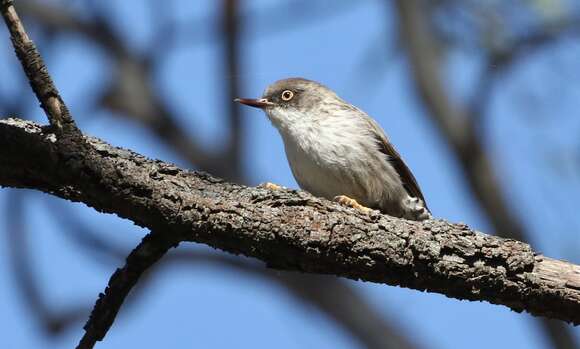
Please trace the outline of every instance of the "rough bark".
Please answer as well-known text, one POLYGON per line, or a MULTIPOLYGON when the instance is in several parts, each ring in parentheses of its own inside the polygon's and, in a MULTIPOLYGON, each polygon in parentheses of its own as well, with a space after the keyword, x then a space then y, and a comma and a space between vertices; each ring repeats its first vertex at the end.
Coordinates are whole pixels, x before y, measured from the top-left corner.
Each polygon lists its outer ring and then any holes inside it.
POLYGON ((341 276, 353 279, 376 282, 441 293, 458 299, 481 300, 504 305, 515 310, 562 320, 576 324, 580 323, 580 266, 538 255, 525 243, 486 235, 472 230, 463 224, 454 224, 441 220, 416 222, 393 218, 376 212, 368 215, 310 195, 302 191, 284 190, 274 191, 231 184, 206 174, 182 170, 171 164, 149 159, 128 150, 113 147, 95 138, 85 138, 91 149, 87 152, 71 143, 64 142, 32 122, 10 119, 0 121, 0 186, 37 189, 72 201, 80 201, 99 211, 117 214, 153 231, 165 234, 170 241, 191 241, 203 243, 235 254, 242 254, 263 260, 269 267, 341 276))

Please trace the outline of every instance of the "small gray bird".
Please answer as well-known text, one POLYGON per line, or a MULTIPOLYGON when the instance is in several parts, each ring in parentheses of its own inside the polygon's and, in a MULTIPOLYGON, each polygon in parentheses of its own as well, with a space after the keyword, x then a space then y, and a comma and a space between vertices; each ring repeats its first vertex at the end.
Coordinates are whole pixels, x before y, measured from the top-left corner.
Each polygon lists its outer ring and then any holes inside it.
POLYGON ((268 87, 260 99, 237 98, 237 102, 262 109, 279 132, 283 140, 287 157, 293 174, 300 187, 314 195, 337 201, 367 211, 369 207, 390 215, 413 220, 422 220, 432 218, 423 195, 413 175, 378 124, 364 112, 340 98, 336 93, 319 83, 301 78, 291 78, 278 81, 268 87))

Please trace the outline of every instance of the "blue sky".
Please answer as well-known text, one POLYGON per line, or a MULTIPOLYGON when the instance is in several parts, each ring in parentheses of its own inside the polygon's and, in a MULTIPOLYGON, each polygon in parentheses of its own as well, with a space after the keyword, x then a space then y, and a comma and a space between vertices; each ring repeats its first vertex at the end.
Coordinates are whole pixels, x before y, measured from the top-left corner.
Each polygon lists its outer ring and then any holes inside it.
MULTIPOLYGON (((487 233, 490 227, 469 193, 456 163, 414 94, 405 59, 393 34, 396 23, 391 8, 378 1, 363 1, 356 5, 333 1, 319 2, 334 15, 301 24, 301 9, 267 15, 280 1, 246 1, 245 10, 262 14, 245 21, 240 79, 245 97, 258 96, 270 82, 295 75, 318 80, 377 119, 414 172, 434 214, 451 221, 461 221, 487 233)), ((580 192, 577 161, 568 149, 576 145, 580 124, 575 100, 580 100, 579 73, 561 73, 571 69, 580 52, 579 43, 566 39, 549 51, 532 56, 500 79, 485 121, 486 143, 513 206, 532 231, 534 247, 552 257, 578 261, 580 220, 573 202, 580 192)), ((144 295, 122 313, 99 348, 212 347, 295 348, 357 348, 360 344, 318 311, 298 301, 284 289, 264 279, 211 265, 181 265, 159 271, 144 295)), ((429 348, 485 348, 496 347, 549 348, 530 315, 515 313, 506 308, 485 303, 462 301, 402 288, 348 281, 386 318, 397 322, 415 342, 429 348)), ((108 239, 126 247, 127 254, 146 232, 130 222, 111 215, 97 213, 81 204, 66 203, 44 194, 31 191, 24 194, 28 230, 27 239, 32 249, 32 262, 49 306, 58 309, 74 304, 92 304, 119 263, 103 263, 76 246, 55 221, 51 208, 63 205, 108 239)), ((219 41, 211 39, 211 27, 203 30, 168 54, 153 78, 158 92, 174 108, 184 128, 210 149, 219 148, 229 101, 219 57, 223 49, 219 41)), ((72 36, 65 36, 46 55, 48 66, 58 87, 83 130, 114 145, 130 148, 148 156, 188 166, 145 129, 104 112, 95 112, 90 106, 98 89, 114 76, 105 54, 72 36)), ((44 337, 15 286, 5 241, 0 243, 0 294, 1 304, 0 331, 6 348, 70 348, 80 339, 82 322, 57 338, 44 337)), ((252 184, 269 181, 293 188, 297 187, 286 162, 282 142, 276 131, 258 110, 244 108, 244 167, 252 184)), ((144 50, 152 33, 140 1, 113 2, 115 23, 135 51, 144 50)), ((447 84, 454 95, 467 97, 481 62, 477 54, 455 53, 449 57, 447 84)), ((8 82, 0 90, 9 94, 12 86, 22 83, 22 76, 3 27, 0 36, 0 73, 8 82)), ((193 18, 202 19, 217 12, 215 1, 180 1, 172 8, 178 21, 185 23, 193 18)), ((29 114, 18 116, 45 123, 41 110, 31 98, 29 114)), ((11 189, 1 189, 0 213, 10 204, 11 189)), ((204 246, 190 244, 179 248, 208 249, 204 246)), ((1 215, 0 226, 5 230, 7 216, 1 215)))

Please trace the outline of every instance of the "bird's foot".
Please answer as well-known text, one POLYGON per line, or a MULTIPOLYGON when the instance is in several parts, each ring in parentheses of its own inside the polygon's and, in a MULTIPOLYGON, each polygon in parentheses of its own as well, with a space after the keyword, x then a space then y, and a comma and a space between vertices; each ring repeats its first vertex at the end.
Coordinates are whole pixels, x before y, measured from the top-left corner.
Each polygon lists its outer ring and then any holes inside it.
POLYGON ((283 187, 273 183, 270 182, 260 183, 259 187, 271 190, 278 190, 283 189, 283 187))
POLYGON ((346 206, 348 206, 359 210, 365 213, 368 213, 372 211, 371 209, 360 204, 355 200, 347 196, 343 195, 341 195, 334 197, 334 201, 346 206))

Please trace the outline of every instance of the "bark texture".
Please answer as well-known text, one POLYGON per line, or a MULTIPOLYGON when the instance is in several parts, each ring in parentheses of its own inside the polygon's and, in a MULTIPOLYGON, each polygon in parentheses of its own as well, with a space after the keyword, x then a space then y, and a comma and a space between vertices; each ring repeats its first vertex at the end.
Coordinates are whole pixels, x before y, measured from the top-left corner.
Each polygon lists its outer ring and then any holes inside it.
POLYGON ((263 260, 269 267, 314 273, 331 274, 358 280, 370 281, 441 293, 458 299, 481 300, 504 305, 518 312, 525 310, 532 314, 559 319, 576 324, 580 323, 580 266, 538 255, 525 243, 493 237, 472 230, 463 224, 454 224, 441 220, 416 222, 393 218, 376 212, 367 215, 300 191, 288 190, 273 191, 231 184, 206 174, 183 170, 158 160, 151 160, 128 150, 113 147, 95 138, 86 137, 87 147, 77 147, 29 121, 9 119, 0 121, 0 186, 37 189, 72 201, 79 201, 102 212, 113 213, 166 236, 169 242, 190 241, 203 243, 235 254, 242 254, 263 260))

